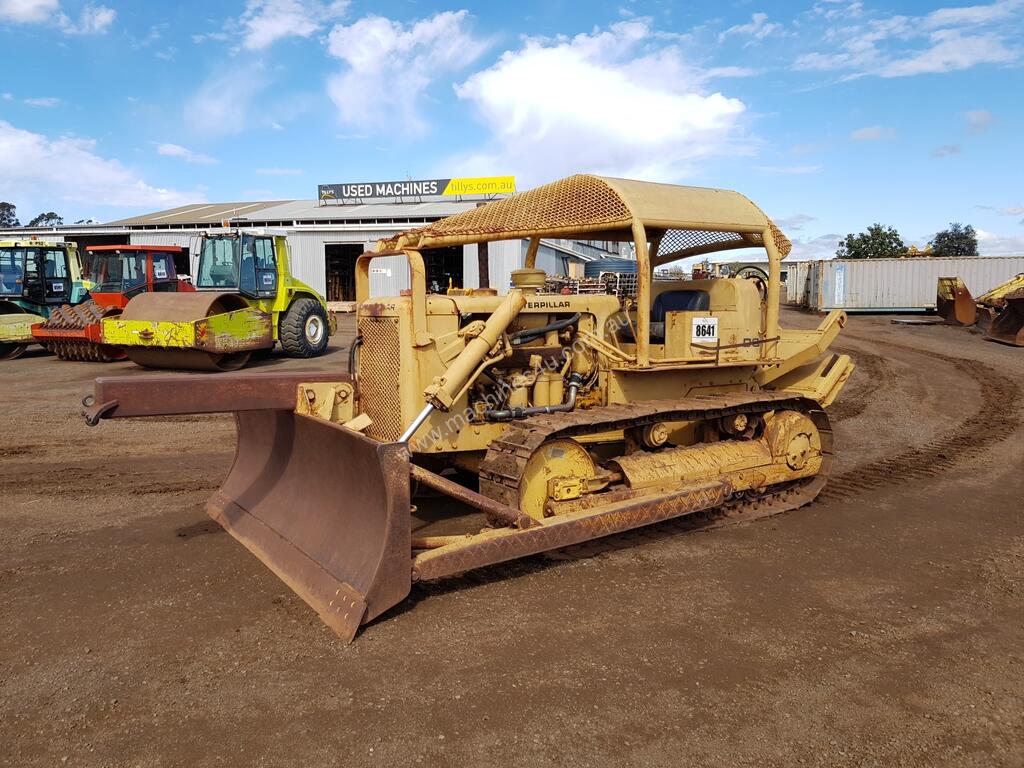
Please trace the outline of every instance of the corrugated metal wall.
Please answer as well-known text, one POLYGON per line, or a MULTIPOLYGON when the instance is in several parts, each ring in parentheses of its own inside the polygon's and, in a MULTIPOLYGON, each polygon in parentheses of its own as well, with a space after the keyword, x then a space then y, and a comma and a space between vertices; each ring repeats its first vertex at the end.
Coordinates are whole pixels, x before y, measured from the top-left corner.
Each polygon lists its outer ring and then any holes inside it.
POLYGON ((1024 256, 1007 257, 883 259, 818 261, 813 266, 811 282, 810 307, 822 310, 841 308, 850 311, 907 311, 931 309, 935 308, 938 277, 961 276, 972 295, 977 296, 1024 271, 1024 256))
MULTIPOLYGON (((325 246, 329 244, 359 244, 366 250, 372 250, 379 239, 393 236, 399 232, 398 228, 391 230, 287 230, 290 247, 293 274, 322 294, 326 294, 326 269, 325 246)), ((502 293, 506 292, 511 284, 511 272, 523 267, 527 242, 522 240, 489 243, 490 285, 502 293)), ((410 286, 410 277, 407 263, 402 257, 383 257, 373 262, 370 283, 372 296, 394 296, 410 286)), ((190 249, 193 275, 197 268, 199 235, 195 232, 184 231, 180 232, 131 232, 130 243, 141 245, 173 245, 190 249)), ((543 244, 538 251, 537 266, 550 274, 567 274, 567 255, 543 244)), ((463 287, 479 287, 477 252, 476 244, 463 247, 463 287)))
MULTIPOLYGON (((292 269, 295 276, 326 296, 326 273, 325 246, 332 243, 351 244, 361 244, 365 250, 373 250, 378 239, 394 236, 398 230, 318 231, 291 231, 287 232, 291 249, 292 269)), ((404 283, 396 276, 395 282, 377 281, 371 278, 371 295, 396 295, 401 288, 408 287, 408 270, 405 269, 404 283), (376 294, 375 289, 383 290, 376 294)), ((373 268, 382 266, 379 262, 374 262, 373 268)), ((392 269, 392 275, 403 270, 392 269)))

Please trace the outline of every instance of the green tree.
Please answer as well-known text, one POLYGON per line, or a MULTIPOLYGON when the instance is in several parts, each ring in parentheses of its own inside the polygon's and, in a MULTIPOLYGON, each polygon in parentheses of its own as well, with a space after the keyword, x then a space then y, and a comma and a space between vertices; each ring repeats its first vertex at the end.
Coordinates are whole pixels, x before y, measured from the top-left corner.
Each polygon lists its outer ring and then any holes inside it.
POLYGON ((956 223, 951 223, 948 229, 938 232, 930 242, 934 256, 953 257, 978 257, 977 240, 976 233, 973 226, 956 223))
POLYGON ((892 227, 884 226, 878 222, 868 227, 867 231, 857 234, 848 234, 839 244, 836 254, 837 258, 844 259, 897 258, 906 256, 907 248, 897 230, 892 227))
POLYGON ((63 218, 54 212, 51 211, 40 214, 31 220, 27 226, 32 227, 58 226, 63 224, 63 218))
POLYGON ((17 217, 16 207, 14 204, 6 202, 0 202, 0 227, 21 227, 20 222, 17 217))

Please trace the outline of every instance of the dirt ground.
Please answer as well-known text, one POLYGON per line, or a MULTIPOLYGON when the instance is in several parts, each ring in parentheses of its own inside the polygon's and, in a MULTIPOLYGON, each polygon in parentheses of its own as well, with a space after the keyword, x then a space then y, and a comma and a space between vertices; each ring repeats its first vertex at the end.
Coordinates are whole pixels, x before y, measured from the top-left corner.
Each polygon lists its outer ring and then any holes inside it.
MULTIPOLYGON (((590 558, 538 558, 431 586, 414 586, 412 596, 345 646, 277 578, 205 516, 204 504, 228 469, 234 437, 230 419, 222 416, 113 421, 88 429, 77 413, 94 376, 139 372, 129 364, 64 363, 40 352, 0 365, 5 420, 0 465, 0 760, 2 766, 509 766, 1022 766, 1024 754, 1024 350, 992 344, 960 328, 893 326, 886 317, 853 317, 838 343, 860 366, 832 411, 839 455, 833 481, 812 505, 762 522, 690 535, 659 529, 590 558)), ((317 362, 268 359, 252 370, 345 369, 344 337, 317 362)), ((819 318, 786 311, 786 324, 812 327, 819 318)))

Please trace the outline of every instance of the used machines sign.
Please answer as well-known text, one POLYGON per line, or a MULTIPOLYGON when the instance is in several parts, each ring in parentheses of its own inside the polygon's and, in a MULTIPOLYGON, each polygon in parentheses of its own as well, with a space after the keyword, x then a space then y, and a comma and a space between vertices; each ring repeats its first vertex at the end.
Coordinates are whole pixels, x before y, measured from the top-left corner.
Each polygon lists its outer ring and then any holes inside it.
POLYGON ((368 200, 406 197, 510 194, 515 193, 515 176, 498 176, 493 177, 459 178, 376 182, 318 185, 318 198, 323 201, 354 202, 363 202, 368 200))

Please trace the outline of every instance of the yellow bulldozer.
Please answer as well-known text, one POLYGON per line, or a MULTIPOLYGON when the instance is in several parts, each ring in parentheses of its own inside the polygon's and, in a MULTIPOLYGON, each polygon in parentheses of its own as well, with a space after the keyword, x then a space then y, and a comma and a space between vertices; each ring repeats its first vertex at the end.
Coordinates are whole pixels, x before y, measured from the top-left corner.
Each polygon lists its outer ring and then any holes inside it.
POLYGON ((699 526, 755 519, 805 505, 823 488, 833 461, 833 437, 826 411, 854 369, 850 357, 826 352, 845 322, 845 313, 834 310, 813 331, 780 328, 780 265, 791 243, 754 203, 738 193, 579 174, 403 233, 357 259, 357 339, 348 371, 148 376, 98 379, 83 414, 91 425, 103 418, 234 411, 237 425, 237 453, 228 477, 208 505, 208 513, 279 576, 346 642, 366 623, 405 599, 412 585, 689 514, 699 526), (634 242, 638 266, 638 296, 543 294, 545 274, 534 265, 542 237, 634 242), (505 296, 428 294, 425 265, 434 249, 501 240, 527 240, 526 260, 505 296), (736 248, 762 248, 769 262, 768 279, 653 281, 654 268, 676 260, 736 248), (398 256, 408 260, 412 289, 396 297, 370 297, 369 274, 374 259, 398 256))
POLYGON ((946 324, 958 326, 976 326, 983 331, 985 339, 1015 346, 1024 346, 1024 272, 974 298, 960 277, 938 277, 936 311, 946 324))

